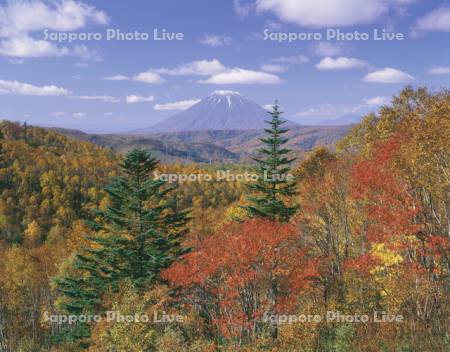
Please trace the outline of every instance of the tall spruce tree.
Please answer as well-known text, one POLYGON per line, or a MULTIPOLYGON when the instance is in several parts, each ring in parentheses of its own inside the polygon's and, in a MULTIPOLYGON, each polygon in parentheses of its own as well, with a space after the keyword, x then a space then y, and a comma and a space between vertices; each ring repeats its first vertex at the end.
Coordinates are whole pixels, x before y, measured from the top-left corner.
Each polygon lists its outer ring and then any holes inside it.
POLYGON ((263 158, 253 158, 257 163, 258 180, 247 187, 255 194, 247 199, 251 204, 243 207, 247 212, 250 217, 263 217, 282 222, 287 222, 295 212, 298 206, 289 206, 286 201, 296 194, 296 185, 295 180, 289 178, 290 165, 295 159, 288 156, 291 150, 282 146, 288 142, 288 138, 282 137, 289 130, 280 126, 286 122, 280 118, 281 112, 276 101, 269 113, 272 119, 265 121, 271 126, 265 130, 267 137, 259 139, 265 144, 264 148, 258 149, 263 158))
MULTIPOLYGON (((128 153, 122 165, 123 176, 116 177, 106 189, 111 204, 104 211, 95 211, 95 220, 87 222, 96 232, 95 236, 90 237, 91 245, 85 248, 74 258, 73 267, 75 274, 70 274, 56 280, 58 288, 65 296, 62 308, 72 315, 92 314, 100 308, 100 296, 108 290, 115 290, 123 279, 129 279, 137 289, 145 288, 158 280, 158 274, 184 253, 180 243, 182 237, 186 232, 187 212, 177 209, 176 199, 170 194, 175 187, 166 185, 166 181, 153 178, 152 174, 158 163, 146 150, 134 149, 128 153)), ((64 340, 76 340, 89 337, 90 332, 88 324, 78 324, 69 328, 63 335, 64 340)))

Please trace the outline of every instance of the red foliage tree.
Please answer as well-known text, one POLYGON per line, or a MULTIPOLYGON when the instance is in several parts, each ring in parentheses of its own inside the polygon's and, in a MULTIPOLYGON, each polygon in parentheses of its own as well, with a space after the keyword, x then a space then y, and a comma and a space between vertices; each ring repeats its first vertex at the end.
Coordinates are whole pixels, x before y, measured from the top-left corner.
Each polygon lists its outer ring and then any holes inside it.
POLYGON ((206 317, 208 323, 214 325, 219 333, 225 337, 252 338, 257 328, 262 326, 261 319, 264 313, 274 314, 292 306, 303 289, 307 288, 316 274, 315 261, 307 258, 304 251, 299 244, 300 240, 298 230, 292 224, 281 224, 259 219, 253 219, 246 222, 229 224, 207 239, 194 243, 195 250, 184 256, 184 260, 173 265, 162 274, 172 285, 181 286, 194 307, 206 317))
POLYGON ((374 155, 371 159, 361 161, 355 164, 353 169, 352 180, 353 197, 363 202, 366 214, 369 221, 367 228, 367 237, 370 242, 389 242, 397 238, 402 235, 409 234, 411 235, 417 233, 421 226, 414 223, 414 219, 420 210, 420 206, 415 200, 408 187, 407 183, 401 180, 401 178, 392 166, 392 162, 405 139, 406 138, 400 135, 395 135, 386 142, 379 145, 374 155))
MULTIPOLYGON (((394 164, 403 157, 401 147, 411 142, 407 136, 397 133, 386 141, 378 145, 372 158, 358 162, 354 165, 352 175, 352 197, 362 204, 366 219, 364 232, 366 233, 369 246, 378 243, 383 243, 386 247, 404 255, 406 259, 405 263, 417 268, 416 262, 421 263, 429 262, 432 257, 432 262, 441 257, 448 246, 448 239, 425 232, 425 227, 419 215, 423 208, 420 200, 415 194, 407 180, 399 171, 399 166, 394 164), (415 238, 423 244, 419 247, 416 243, 412 249, 411 238, 415 238)), ((367 254, 364 254, 364 259, 367 263, 367 254)), ((368 261, 374 264, 376 261, 368 261)))

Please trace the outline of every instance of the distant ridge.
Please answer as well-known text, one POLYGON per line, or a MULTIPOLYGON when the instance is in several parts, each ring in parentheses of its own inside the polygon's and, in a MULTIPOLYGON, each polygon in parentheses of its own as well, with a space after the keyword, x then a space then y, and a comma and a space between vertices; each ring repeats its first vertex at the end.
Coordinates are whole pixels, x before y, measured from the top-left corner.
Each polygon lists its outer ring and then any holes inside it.
MULTIPOLYGON (((90 134, 75 130, 60 128, 47 128, 76 139, 91 142, 106 147, 111 147, 115 152, 123 153, 135 147, 149 149, 164 163, 182 162, 219 163, 235 163, 239 162, 252 163, 251 157, 258 157, 258 150, 261 146, 260 138, 264 136, 264 131, 260 129, 244 130, 213 130, 177 132, 146 134, 90 134)), ((298 152, 298 156, 318 146, 324 146, 333 150, 336 143, 347 134, 351 126, 300 126, 291 128, 287 135, 289 141, 286 146, 291 149, 298 152)))

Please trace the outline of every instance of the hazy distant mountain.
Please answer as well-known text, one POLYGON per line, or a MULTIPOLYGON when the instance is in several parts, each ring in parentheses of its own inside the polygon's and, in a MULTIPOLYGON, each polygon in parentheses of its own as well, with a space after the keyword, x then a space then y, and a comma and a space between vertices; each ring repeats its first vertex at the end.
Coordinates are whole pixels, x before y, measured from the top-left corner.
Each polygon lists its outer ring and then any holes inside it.
POLYGON ((134 131, 134 133, 140 134, 166 132, 196 131, 213 130, 238 130, 263 129, 268 125, 263 121, 269 117, 267 111, 257 104, 249 100, 238 92, 220 90, 212 93, 212 94, 186 110, 164 121, 152 126, 134 131))
MULTIPOLYGON (((132 135, 118 134, 88 134, 81 131, 57 128, 52 129, 58 132, 82 140, 92 142, 105 147, 110 147, 117 152, 125 152, 135 147, 147 148, 153 151, 158 158, 166 163, 177 162, 212 162, 225 163, 250 162, 250 157, 257 156, 257 151, 262 145, 260 138, 264 136, 264 131, 260 129, 244 130, 212 130, 160 133, 143 135, 139 134, 132 135)), ((319 145, 333 149, 336 142, 348 133, 350 126, 299 126, 291 128, 287 135, 289 139, 287 146, 298 153, 297 157, 319 145)))

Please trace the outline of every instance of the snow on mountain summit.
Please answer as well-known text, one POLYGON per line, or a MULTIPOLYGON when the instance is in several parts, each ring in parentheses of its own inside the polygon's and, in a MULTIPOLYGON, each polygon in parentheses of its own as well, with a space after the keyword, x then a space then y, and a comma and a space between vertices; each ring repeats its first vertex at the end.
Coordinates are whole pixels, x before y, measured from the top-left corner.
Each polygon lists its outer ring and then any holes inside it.
POLYGON ((215 103, 219 103, 224 99, 225 99, 227 103, 229 108, 230 108, 234 101, 235 103, 244 104, 244 100, 245 98, 238 92, 227 90, 215 90, 210 96, 206 98, 206 102, 207 101, 215 103))

